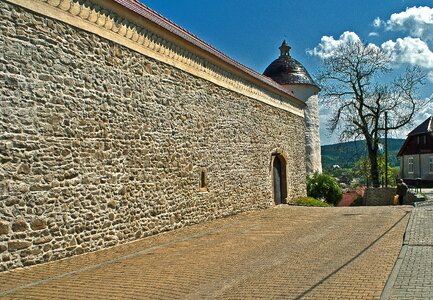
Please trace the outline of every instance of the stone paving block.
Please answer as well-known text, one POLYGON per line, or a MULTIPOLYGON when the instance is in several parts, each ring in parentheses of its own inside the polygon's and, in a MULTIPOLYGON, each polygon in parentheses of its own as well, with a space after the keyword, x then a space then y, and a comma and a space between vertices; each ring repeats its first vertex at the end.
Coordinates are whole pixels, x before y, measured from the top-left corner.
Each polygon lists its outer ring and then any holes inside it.
POLYGON ((43 265, 0 273, 0 297, 7 299, 44 299, 249 299, 378 299, 399 253, 410 209, 403 207, 316 208, 294 207, 285 207, 245 213, 232 217, 184 228, 109 249, 82 255, 43 265))
POLYGON ((409 227, 407 228, 405 242, 407 246, 403 253, 401 262, 395 270, 396 275, 392 282, 387 284, 386 292, 382 295, 382 299, 433 299, 433 211, 432 202, 430 201, 417 206, 413 211, 409 227))

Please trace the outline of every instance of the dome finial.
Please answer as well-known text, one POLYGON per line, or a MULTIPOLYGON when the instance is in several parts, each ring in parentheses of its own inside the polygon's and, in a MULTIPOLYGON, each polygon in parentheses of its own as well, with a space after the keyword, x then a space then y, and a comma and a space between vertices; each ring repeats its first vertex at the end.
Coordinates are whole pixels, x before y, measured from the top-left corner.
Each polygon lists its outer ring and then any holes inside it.
POLYGON ((281 56, 289 56, 290 58, 290 52, 291 48, 287 43, 285 39, 282 44, 279 48, 281 53, 281 56))

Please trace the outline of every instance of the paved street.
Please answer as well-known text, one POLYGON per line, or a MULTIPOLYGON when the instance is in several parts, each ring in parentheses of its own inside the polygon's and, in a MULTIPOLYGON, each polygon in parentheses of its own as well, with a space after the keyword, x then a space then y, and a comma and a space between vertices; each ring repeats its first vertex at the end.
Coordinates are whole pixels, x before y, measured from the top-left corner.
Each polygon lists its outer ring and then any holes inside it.
POLYGON ((430 193, 430 200, 423 203, 419 203, 413 211, 407 230, 402 249, 395 267, 381 299, 433 299, 433 200, 430 193))
POLYGON ((404 232, 409 218, 411 207, 372 207, 310 208, 285 206, 266 210, 250 212, 227 218, 189 227, 104 250, 34 267, 0 273, 0 298, 5 299, 229 299, 379 299, 383 289, 401 248, 404 232))

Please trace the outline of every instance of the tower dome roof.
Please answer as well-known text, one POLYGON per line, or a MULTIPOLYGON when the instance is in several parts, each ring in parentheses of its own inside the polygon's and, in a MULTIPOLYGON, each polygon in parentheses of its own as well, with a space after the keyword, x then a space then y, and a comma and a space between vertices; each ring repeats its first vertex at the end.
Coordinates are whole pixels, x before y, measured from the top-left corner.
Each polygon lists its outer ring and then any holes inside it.
POLYGON ((299 84, 310 85, 316 87, 318 87, 313 80, 303 65, 299 62, 291 57, 290 53, 291 48, 284 39, 282 44, 279 48, 281 52, 280 57, 272 62, 266 69, 263 74, 264 75, 272 79, 278 83, 282 85, 289 84, 299 84))

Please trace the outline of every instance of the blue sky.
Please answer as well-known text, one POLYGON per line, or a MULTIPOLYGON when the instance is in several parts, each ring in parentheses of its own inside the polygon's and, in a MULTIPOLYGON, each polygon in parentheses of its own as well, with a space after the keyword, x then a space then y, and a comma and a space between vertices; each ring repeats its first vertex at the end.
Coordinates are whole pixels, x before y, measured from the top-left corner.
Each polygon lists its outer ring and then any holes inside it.
MULTIPOLYGON (((143 3, 241 63, 261 73, 279 54, 278 48, 284 38, 292 48, 291 55, 305 66, 313 77, 320 66, 320 57, 324 55, 337 44, 349 39, 358 38, 367 43, 373 43, 386 49, 395 57, 395 66, 397 70, 400 65, 414 64, 422 66, 429 75, 430 79, 419 94, 422 99, 433 95, 433 0, 345 0, 220 0, 216 1, 204 0, 141 0, 143 3)), ((322 145, 337 142, 336 136, 329 136, 322 124, 321 129, 322 145)), ((431 106, 417 117, 421 120, 433 112, 433 107, 431 106)), ((324 123, 329 112, 326 108, 321 108, 321 122, 324 123)), ((404 137, 403 131, 399 136, 404 137)))

